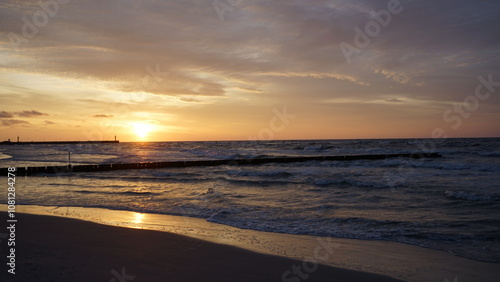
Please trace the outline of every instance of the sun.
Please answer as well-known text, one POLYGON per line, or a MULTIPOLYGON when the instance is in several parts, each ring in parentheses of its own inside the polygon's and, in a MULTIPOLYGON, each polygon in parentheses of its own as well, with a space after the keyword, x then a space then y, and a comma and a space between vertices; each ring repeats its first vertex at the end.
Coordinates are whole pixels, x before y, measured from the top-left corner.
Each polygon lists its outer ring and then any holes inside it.
POLYGON ((154 130, 154 126, 150 123, 142 122, 133 122, 132 124, 131 122, 132 129, 136 136, 141 139, 146 139, 144 138, 148 137, 149 133, 154 130))

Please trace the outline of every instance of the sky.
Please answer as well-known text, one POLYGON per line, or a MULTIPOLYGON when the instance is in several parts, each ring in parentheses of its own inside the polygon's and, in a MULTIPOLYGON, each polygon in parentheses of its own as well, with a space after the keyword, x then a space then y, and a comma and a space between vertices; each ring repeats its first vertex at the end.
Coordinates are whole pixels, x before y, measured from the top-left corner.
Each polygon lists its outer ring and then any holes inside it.
POLYGON ((20 137, 21 141, 94 140, 149 141, 404 138, 500 137, 500 1, 442 0, 438 1, 384 0, 162 0, 33 0, 0 0, 0 141, 20 137))

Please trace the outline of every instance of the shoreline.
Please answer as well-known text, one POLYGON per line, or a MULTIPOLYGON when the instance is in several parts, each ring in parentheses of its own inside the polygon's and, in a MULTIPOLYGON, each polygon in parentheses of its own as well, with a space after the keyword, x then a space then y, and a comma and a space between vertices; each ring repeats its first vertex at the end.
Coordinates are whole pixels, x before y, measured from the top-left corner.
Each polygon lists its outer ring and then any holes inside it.
MULTIPOLYGON (((111 226, 70 218, 22 213, 16 213, 15 259, 11 259, 10 273, 3 269, 0 274, 1 281, 50 281, 54 282, 81 281, 222 281, 301 281, 300 277, 309 281, 325 282, 334 280, 349 282, 353 281, 396 282, 400 280, 381 275, 337 268, 316 263, 312 264, 282 257, 262 254, 235 247, 201 240, 166 232, 111 226)), ((0 251, 12 255, 12 249, 7 250, 7 244, 1 244, 0 251)), ((0 212, 0 218, 7 219, 7 212, 0 212)))
MULTIPOLYGON (((393 242, 319 237, 304 235, 296 235, 249 230, 208 222, 203 219, 169 215, 149 214, 93 208, 62 207, 26 206, 17 206, 16 210, 20 213, 63 217, 84 220, 114 226, 161 231, 167 234, 173 233, 205 241, 244 249, 262 254, 271 255, 301 260, 314 258, 319 263, 339 268, 385 275, 406 281, 452 281, 456 276, 460 282, 467 281, 496 281, 500 273, 500 264, 483 262, 458 257, 448 253, 407 244, 393 242), (330 253, 318 252, 318 247, 324 245, 334 246, 330 253)), ((0 205, 2 211, 6 210, 6 205, 0 205)))

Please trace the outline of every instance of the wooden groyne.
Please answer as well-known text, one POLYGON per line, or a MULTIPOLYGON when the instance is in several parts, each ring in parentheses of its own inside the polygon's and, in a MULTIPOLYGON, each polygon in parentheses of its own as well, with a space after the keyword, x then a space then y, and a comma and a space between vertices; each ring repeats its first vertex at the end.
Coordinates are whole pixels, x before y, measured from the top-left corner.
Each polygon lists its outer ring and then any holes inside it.
MULTIPOLYGON (((53 166, 31 167, 17 167, 16 175, 23 175, 48 174, 63 173, 92 172, 133 169, 177 168, 184 167, 209 166, 230 165, 257 165, 269 163, 286 163, 312 161, 342 161, 365 160, 379 160, 391 158, 408 158, 413 159, 442 157, 436 153, 419 153, 417 154, 390 154, 368 155, 323 156, 307 156, 285 157, 255 158, 222 160, 208 160, 186 161, 156 162, 127 163, 119 164, 77 165, 53 166)), ((7 168, 0 168, 0 175, 7 176, 7 168)))

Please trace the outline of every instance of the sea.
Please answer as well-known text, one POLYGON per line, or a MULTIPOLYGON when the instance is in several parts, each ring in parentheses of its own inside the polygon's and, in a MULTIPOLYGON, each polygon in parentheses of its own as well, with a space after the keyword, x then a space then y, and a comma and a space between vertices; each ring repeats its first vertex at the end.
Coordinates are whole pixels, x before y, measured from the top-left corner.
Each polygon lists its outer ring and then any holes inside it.
POLYGON ((123 142, 115 144, 54 144, 0 145, 0 167, 17 167, 67 165, 69 151, 72 165, 245 158, 250 159, 247 165, 225 165, 221 166, 124 170, 19 176, 16 182, 16 204, 64 207, 89 207, 201 218, 208 221, 240 228, 272 232, 355 239, 394 241, 448 252, 466 258, 491 262, 500 262, 500 138, 481 138, 451 139, 437 139, 302 140, 179 142, 123 142), (324 156, 410 153, 422 153, 437 152, 443 157, 419 159, 398 158, 381 160, 317 161, 252 165, 251 160, 256 158, 286 156, 324 156))

